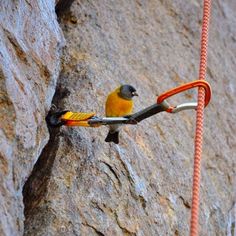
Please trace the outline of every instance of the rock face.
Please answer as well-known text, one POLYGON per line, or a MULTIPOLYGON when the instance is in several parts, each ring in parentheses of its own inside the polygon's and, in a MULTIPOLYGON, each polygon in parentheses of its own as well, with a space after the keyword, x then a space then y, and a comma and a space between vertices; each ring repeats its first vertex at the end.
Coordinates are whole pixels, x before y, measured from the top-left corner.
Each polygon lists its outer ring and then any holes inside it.
MULTIPOLYGON (((202 10, 202 5, 197 1, 166 0, 150 1, 74 1, 57 1, 56 11, 66 42, 60 60, 59 55, 62 37, 56 21, 54 1, 42 1, 1 2, 1 49, 0 114, 2 119, 0 151, 1 181, 0 216, 1 222, 0 235, 22 235, 25 214, 24 235, 135 235, 139 236, 154 235, 188 235, 191 203, 191 195, 195 117, 195 111, 185 111, 174 115, 162 113, 144 121, 136 126, 127 126, 122 129, 119 145, 104 143, 108 128, 50 128, 50 139, 47 144, 48 136, 44 119, 51 103, 54 91, 60 61, 62 65, 53 102, 58 108, 79 111, 94 111, 100 116, 104 116, 104 106, 107 94, 121 83, 131 83, 138 91, 139 97, 135 99, 135 112, 156 102, 156 95, 180 84, 194 80, 198 75, 200 31, 202 10), (22 194, 22 185, 25 208, 23 213, 22 194)), ((236 33, 234 29, 236 21, 236 5, 234 0, 228 0, 223 2, 213 1, 210 35, 208 70, 207 79, 212 84, 213 95, 212 101, 205 111, 204 145, 202 167, 200 218, 200 235, 235 235, 235 175, 236 127, 235 123, 236 87, 234 82, 235 72, 236 33)), ((196 100, 196 90, 179 95, 169 101, 174 104, 196 100)))
POLYGON ((0 117, 1 121, 0 128, 0 220, 0 235, 7 235, 11 236, 23 234, 24 223, 22 188, 49 137, 45 120, 45 116, 50 108, 56 85, 56 82, 60 68, 60 50, 63 37, 56 18, 54 1, 43 0, 35 1, 13 1, 0 1, 0 100, 0 117))

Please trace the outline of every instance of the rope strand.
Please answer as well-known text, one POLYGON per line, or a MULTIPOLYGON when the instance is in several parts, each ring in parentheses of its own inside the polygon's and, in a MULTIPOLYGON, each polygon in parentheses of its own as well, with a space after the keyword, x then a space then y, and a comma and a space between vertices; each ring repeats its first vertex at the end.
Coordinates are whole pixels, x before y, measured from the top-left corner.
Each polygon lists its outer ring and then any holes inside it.
MULTIPOLYGON (((199 207, 200 186, 201 170, 201 157, 202 153, 203 133, 204 111, 205 92, 203 88, 199 86, 198 93, 198 104, 196 116, 196 126, 195 141, 194 164, 193 178, 192 195, 191 223, 190 232, 190 236, 198 236, 198 229, 199 207)), ((202 29, 201 46, 200 66, 199 69, 199 80, 205 80, 206 73, 207 67, 207 58, 208 36, 208 31, 210 18, 210 14, 211 0, 204 0, 202 29)))

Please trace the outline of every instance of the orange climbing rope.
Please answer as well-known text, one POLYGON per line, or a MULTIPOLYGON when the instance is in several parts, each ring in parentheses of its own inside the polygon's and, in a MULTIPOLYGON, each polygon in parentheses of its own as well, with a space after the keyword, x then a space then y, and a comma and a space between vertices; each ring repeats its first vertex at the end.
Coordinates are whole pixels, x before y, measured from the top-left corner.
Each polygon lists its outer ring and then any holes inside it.
MULTIPOLYGON (((203 137, 203 128, 204 112, 204 108, 205 92, 203 87, 199 87, 198 92, 198 103, 196 117, 196 126, 195 141, 194 164, 193 180, 192 195, 191 223, 190 232, 190 236, 198 236, 198 228, 199 208, 199 204, 200 180, 202 147, 203 137)), ((211 0, 204 0, 203 13, 202 29, 201 44, 200 69, 199 67, 199 80, 205 80, 207 65, 207 58, 208 36, 208 31, 210 16, 211 0)))

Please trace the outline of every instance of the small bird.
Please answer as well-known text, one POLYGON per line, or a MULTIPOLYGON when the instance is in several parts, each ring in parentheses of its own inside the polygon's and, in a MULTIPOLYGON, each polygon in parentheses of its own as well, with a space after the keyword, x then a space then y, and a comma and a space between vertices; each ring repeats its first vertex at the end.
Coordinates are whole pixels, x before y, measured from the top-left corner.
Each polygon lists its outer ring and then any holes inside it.
MULTIPOLYGON (((133 102, 132 98, 135 96, 138 96, 136 90, 133 86, 126 84, 122 85, 109 94, 106 101, 106 105, 105 107, 106 113, 106 117, 119 117, 126 116, 131 114, 133 110, 133 102)), ((105 140, 107 142, 113 142, 117 144, 119 143, 119 130, 121 125, 119 124, 109 125, 109 132, 105 140)))

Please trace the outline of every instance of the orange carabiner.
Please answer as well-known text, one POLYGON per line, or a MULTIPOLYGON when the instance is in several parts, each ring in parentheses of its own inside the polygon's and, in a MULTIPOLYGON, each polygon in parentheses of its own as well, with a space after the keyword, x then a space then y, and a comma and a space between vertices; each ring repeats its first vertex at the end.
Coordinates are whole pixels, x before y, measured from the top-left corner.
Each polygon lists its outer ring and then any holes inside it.
MULTIPOLYGON (((203 80, 195 80, 195 81, 187 83, 172 89, 160 95, 157 99, 157 103, 160 104, 166 99, 174 95, 187 90, 197 87, 203 87, 205 90, 205 107, 207 106, 211 98, 211 87, 209 83, 203 80)), ((170 106, 166 111, 171 113, 174 108, 173 106, 170 106)))

